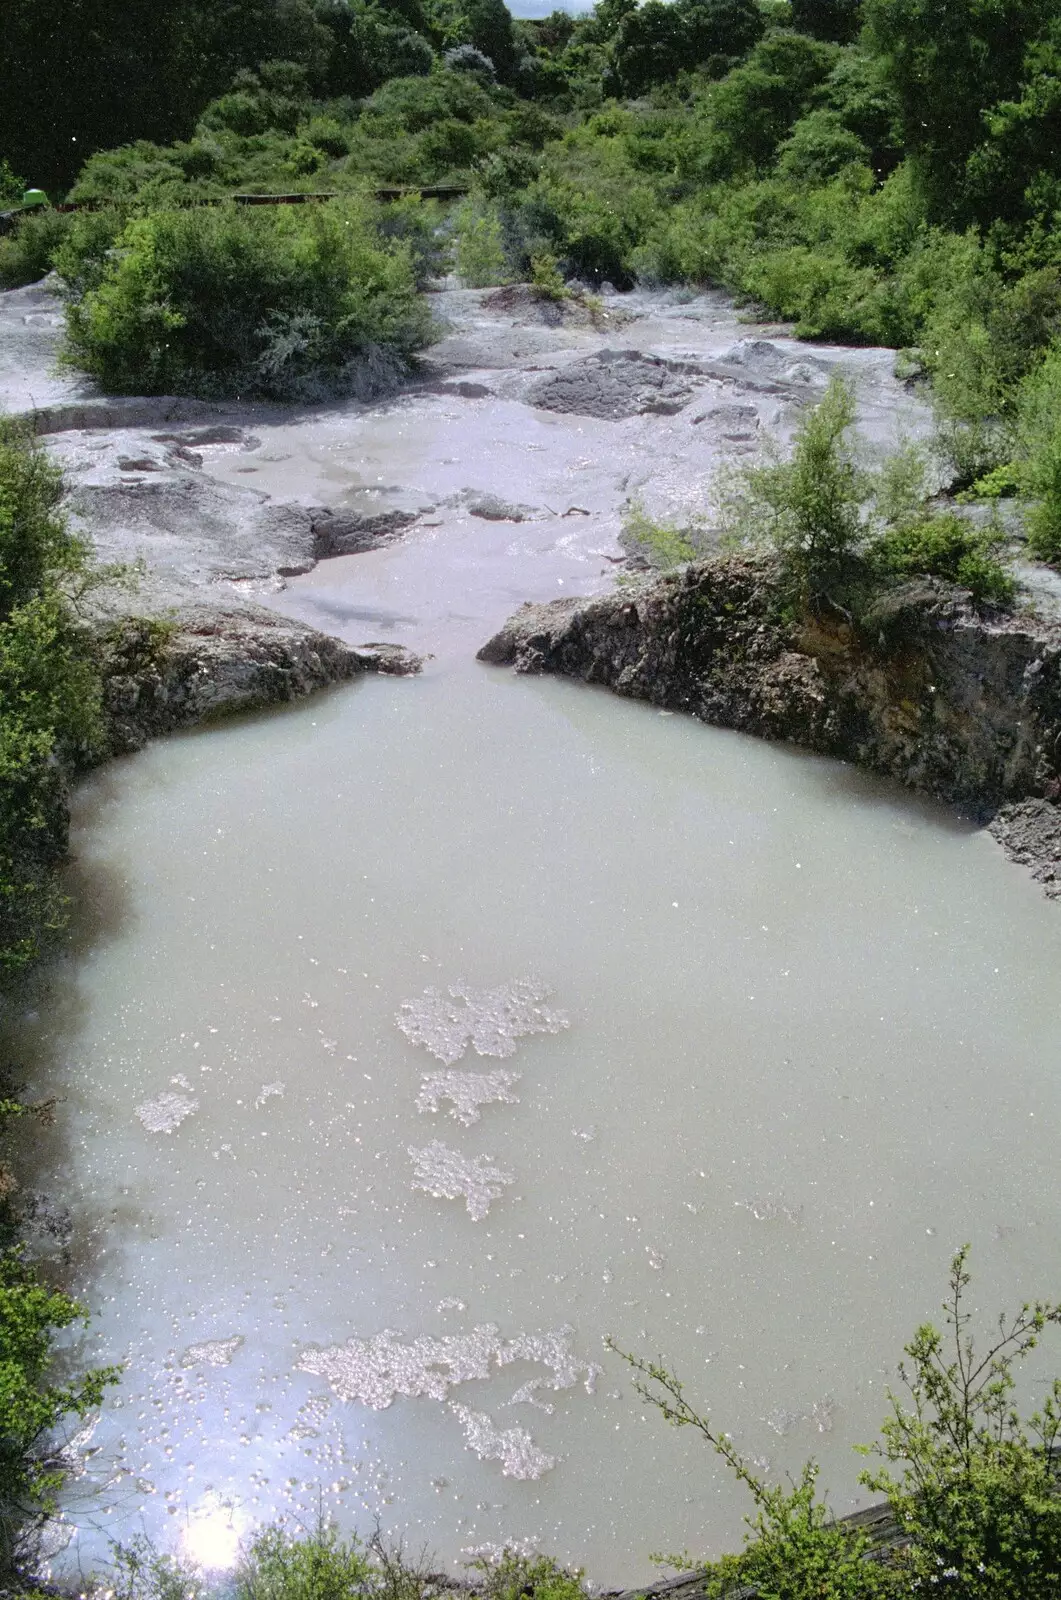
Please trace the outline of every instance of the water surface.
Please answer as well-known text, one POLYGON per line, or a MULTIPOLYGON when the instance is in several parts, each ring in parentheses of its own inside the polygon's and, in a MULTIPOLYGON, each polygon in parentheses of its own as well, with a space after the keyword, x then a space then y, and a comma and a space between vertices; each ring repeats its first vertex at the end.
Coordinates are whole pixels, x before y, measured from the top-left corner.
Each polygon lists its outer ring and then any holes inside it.
POLYGON ((481 1546, 526 1539, 612 1583, 647 1577, 650 1549, 716 1550, 739 1539, 744 1500, 704 1445, 644 1413, 603 1336, 669 1361, 763 1471, 778 1475, 817 1454, 840 1509, 857 1503, 855 1442, 872 1437, 901 1342, 938 1305, 952 1248, 974 1241, 977 1303, 989 1320, 1004 1303, 1057 1289, 1061 918, 988 839, 951 816, 848 770, 561 682, 521 679, 464 661, 414 680, 364 680, 301 708, 158 744, 95 775, 77 797, 75 891, 86 909, 49 1001, 23 1031, 38 1083, 63 1096, 52 1183, 73 1205, 77 1290, 97 1311, 87 1352, 128 1367, 92 1438, 87 1484, 109 1485, 94 1505, 73 1495, 68 1563, 87 1568, 109 1538, 142 1529, 217 1561, 230 1558, 235 1537, 274 1514, 314 1517, 320 1492, 346 1525, 403 1533, 450 1565, 481 1546))

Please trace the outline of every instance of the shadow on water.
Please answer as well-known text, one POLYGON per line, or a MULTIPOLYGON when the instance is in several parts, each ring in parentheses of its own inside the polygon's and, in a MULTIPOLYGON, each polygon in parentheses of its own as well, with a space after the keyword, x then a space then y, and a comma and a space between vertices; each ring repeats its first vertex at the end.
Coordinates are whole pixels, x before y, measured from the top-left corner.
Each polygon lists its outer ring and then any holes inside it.
MULTIPOLYGON (((788 743, 766 741, 754 735, 710 725, 687 713, 671 711, 617 695, 608 687, 552 678, 518 678, 510 674, 497 680, 503 685, 534 685, 540 692, 549 693, 567 722, 597 748, 621 754, 624 761, 662 781, 757 804, 761 797, 755 774, 768 765, 789 767, 801 790, 812 784, 824 803, 838 810, 852 806, 893 812, 905 821, 961 838, 983 831, 972 817, 944 801, 916 793, 894 779, 788 743), (686 730, 680 748, 669 738, 666 770, 655 764, 655 740, 645 738, 644 720, 658 718, 662 740, 664 726, 686 730), (617 704, 614 714, 604 719, 598 715, 599 696, 608 696, 617 704)), ((484 665, 482 671, 496 675, 498 669, 484 665)))
MULTIPOLYGON (((125 797, 131 764, 147 758, 140 753, 116 758, 85 777, 72 793, 70 855, 61 879, 69 904, 67 925, 49 954, 34 970, 8 989, 0 1002, 0 1066, 7 1081, 26 1101, 51 1108, 47 1115, 17 1123, 6 1156, 18 1185, 24 1218, 22 1231, 31 1256, 49 1280, 77 1295, 96 1276, 103 1250, 112 1250, 144 1223, 144 1212, 126 1194, 106 1207, 90 1204, 82 1189, 79 1151, 71 1139, 72 1112, 92 1114, 92 1105, 79 1077, 78 1058, 88 1021, 92 992, 91 964, 96 956, 128 931, 135 917, 133 889, 117 860, 91 852, 91 838, 105 825, 107 813, 125 797)), ((224 726, 228 732, 306 713, 304 701, 227 717, 224 726)), ((61 1365, 72 1373, 91 1363, 83 1338, 74 1338, 60 1352, 61 1365)), ((340 683, 313 698, 315 716, 339 711, 339 696, 352 685, 340 683)), ((176 739, 207 740, 219 729, 215 725, 171 736, 176 739)))

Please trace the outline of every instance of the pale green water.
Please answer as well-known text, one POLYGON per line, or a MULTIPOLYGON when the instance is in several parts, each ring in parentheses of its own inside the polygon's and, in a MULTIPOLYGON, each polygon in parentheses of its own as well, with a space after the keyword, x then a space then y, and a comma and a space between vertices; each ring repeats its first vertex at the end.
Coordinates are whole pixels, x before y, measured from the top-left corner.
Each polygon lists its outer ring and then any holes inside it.
POLYGON ((872 1437, 900 1343, 939 1302, 952 1247, 973 1241, 977 1302, 988 1318, 1010 1300, 1058 1292, 1056 1149, 1061 1103, 1061 916, 987 839, 940 812, 847 771, 576 687, 463 665, 416 680, 368 680, 291 712, 160 744, 95 776, 78 799, 78 878, 90 910, 52 1001, 28 1030, 47 1088, 62 1092, 56 1184, 75 1209, 79 1293, 98 1310, 88 1351, 129 1368, 95 1433, 90 1481, 111 1481, 96 1507, 71 1505, 81 1530, 65 1559, 88 1566, 104 1539, 141 1528, 223 1559, 233 1536, 278 1511, 314 1515, 319 1485, 345 1522, 402 1533, 449 1564, 480 1544, 526 1538, 614 1583, 647 1575, 650 1549, 715 1550, 738 1539, 743 1501, 704 1446, 643 1414, 603 1335, 670 1361, 745 1450, 781 1473, 818 1454, 840 1509, 856 1501, 854 1442, 872 1437), (305 1348, 376 1336, 464 1335, 492 1322, 486 1345, 569 1326, 573 1357, 604 1368, 591 1395, 582 1380, 508 1404, 545 1367, 521 1361, 434 1398, 399 1396, 385 1410, 336 1396, 324 1376, 299 1369, 305 1348), (467 1055, 451 1069, 522 1075, 472 1126, 416 1108, 422 1077, 444 1065, 400 1032, 394 1016, 429 985, 497 986, 536 976, 571 1026, 518 1038, 508 1059, 467 1055), (410 1150, 435 1139, 467 1159, 488 1154, 512 1179, 477 1222, 462 1203, 414 1189, 410 1150), (467 1447, 473 1427, 529 1434, 515 1456, 552 1469, 520 1481, 467 1447), (150 1132, 137 1113, 166 1092, 196 1104, 172 1132, 150 1132))

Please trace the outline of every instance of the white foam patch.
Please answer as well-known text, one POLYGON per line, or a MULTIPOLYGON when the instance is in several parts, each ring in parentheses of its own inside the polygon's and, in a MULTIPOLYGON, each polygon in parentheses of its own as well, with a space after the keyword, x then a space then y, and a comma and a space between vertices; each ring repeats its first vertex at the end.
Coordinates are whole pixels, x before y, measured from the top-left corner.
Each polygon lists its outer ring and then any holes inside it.
POLYGON ((424 1077, 416 1103, 418 1110, 437 1113, 441 1110, 443 1101, 450 1101, 450 1114, 465 1127, 481 1120, 481 1106, 494 1103, 519 1104, 519 1099, 511 1091, 521 1075, 502 1068, 485 1073, 465 1072, 450 1070, 434 1072, 424 1077))
POLYGON ((226 1339, 210 1340, 188 1346, 180 1360, 183 1367, 202 1365, 221 1367, 229 1365, 234 1355, 244 1342, 243 1336, 236 1335, 226 1339))
POLYGON ((255 1107, 259 1108, 272 1098, 284 1096, 286 1085, 281 1081, 276 1081, 272 1083, 262 1085, 255 1101, 255 1107))
POLYGON ((556 1459, 540 1449, 526 1430, 518 1426, 500 1430, 486 1413, 477 1412, 457 1402, 451 1402, 450 1409, 463 1426, 467 1446, 483 1460, 497 1460, 500 1464, 503 1475, 523 1480, 536 1480, 556 1466, 556 1459))
POLYGON ((782 1221, 797 1225, 802 1221, 803 1207, 790 1205, 782 1196, 766 1196, 734 1202, 737 1207, 747 1210, 757 1221, 782 1221))
POLYGON ((473 1220, 482 1220, 488 1213, 492 1202, 503 1194, 505 1188, 515 1182, 514 1174, 494 1165, 489 1157, 484 1155, 466 1158, 437 1139, 424 1148, 407 1147, 415 1167, 412 1188, 423 1190, 437 1198, 454 1199, 464 1198, 467 1210, 473 1220))
POLYGON ((552 992, 537 979, 527 978, 489 989, 475 990, 462 983, 451 985, 444 991, 430 986, 420 998, 403 1003, 395 1019, 400 1029, 415 1044, 421 1044, 446 1065, 452 1065, 462 1058, 470 1044, 479 1055, 502 1058, 514 1055, 518 1037, 541 1033, 558 1033, 570 1025, 565 1013, 547 1009, 542 1003, 552 992))
POLYGON ((574 1387, 581 1380, 591 1394, 601 1367, 577 1357, 571 1346, 572 1329, 567 1326, 542 1334, 521 1333, 510 1339, 503 1337, 496 1324, 482 1324, 468 1333, 407 1339, 389 1329, 367 1339, 350 1338, 344 1345, 304 1350, 296 1363, 297 1369, 323 1378, 340 1400, 360 1402, 376 1410, 387 1409, 398 1396, 446 1401, 452 1387, 471 1381, 481 1381, 518 1360, 546 1366, 552 1376, 537 1378, 522 1388, 510 1403, 529 1398, 532 1392, 544 1388, 559 1391, 574 1387))
POLYGON ((146 1101, 136 1107, 136 1115, 144 1127, 150 1132, 170 1133, 176 1130, 183 1121, 198 1109, 198 1100, 186 1094, 167 1092, 162 1093, 152 1100, 146 1101))
POLYGON ((838 1407, 832 1396, 826 1396, 814 1402, 806 1409, 794 1411, 781 1407, 775 1408, 762 1419, 774 1432, 783 1437, 799 1424, 805 1422, 811 1423, 819 1433, 830 1433, 833 1428, 838 1407))

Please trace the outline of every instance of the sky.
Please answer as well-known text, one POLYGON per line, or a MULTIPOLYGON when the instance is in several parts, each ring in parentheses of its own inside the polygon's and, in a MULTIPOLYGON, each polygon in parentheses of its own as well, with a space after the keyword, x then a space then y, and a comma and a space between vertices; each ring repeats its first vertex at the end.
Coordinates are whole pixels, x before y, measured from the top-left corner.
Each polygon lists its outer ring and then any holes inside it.
POLYGON ((574 13, 591 10, 593 0, 505 0, 513 16, 521 18, 540 19, 557 10, 564 10, 574 13))

